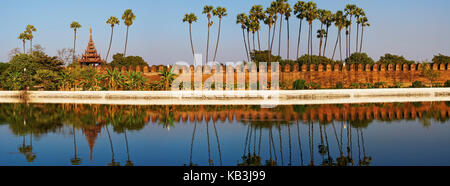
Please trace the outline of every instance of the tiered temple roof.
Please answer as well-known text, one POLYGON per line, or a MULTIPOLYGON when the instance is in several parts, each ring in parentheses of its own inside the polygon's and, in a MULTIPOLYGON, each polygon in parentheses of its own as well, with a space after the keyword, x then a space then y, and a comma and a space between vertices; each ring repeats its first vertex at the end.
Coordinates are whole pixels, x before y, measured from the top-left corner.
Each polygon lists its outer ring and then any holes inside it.
POLYGON ((78 59, 78 60, 80 64, 91 65, 100 64, 98 65, 105 64, 105 61, 101 59, 100 55, 98 54, 97 53, 97 49, 96 51, 95 45, 92 38, 92 27, 90 30, 90 39, 86 51, 85 49, 85 54, 83 54, 81 59, 78 59))

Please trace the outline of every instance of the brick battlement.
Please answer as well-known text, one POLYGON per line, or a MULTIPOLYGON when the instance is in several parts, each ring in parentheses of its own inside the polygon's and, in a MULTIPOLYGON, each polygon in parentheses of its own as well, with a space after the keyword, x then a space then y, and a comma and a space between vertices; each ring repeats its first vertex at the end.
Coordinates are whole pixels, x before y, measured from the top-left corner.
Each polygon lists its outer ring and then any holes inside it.
MULTIPOLYGON (((410 86, 415 81, 421 81, 428 84, 430 80, 423 76, 422 71, 424 64, 392 64, 386 65, 382 64, 364 65, 361 64, 357 65, 352 64, 343 66, 338 64, 334 65, 329 64, 325 65, 320 64, 302 65, 295 64, 289 65, 279 66, 279 73, 280 82, 291 88, 294 81, 298 79, 302 79, 309 83, 317 83, 321 85, 321 88, 334 88, 337 83, 342 83, 344 87, 350 87, 351 84, 358 83, 371 83, 384 82, 387 86, 395 85, 395 83, 400 82, 405 86, 410 86)), ((238 77, 245 77, 245 83, 251 82, 248 74, 255 73, 259 76, 259 72, 267 72, 267 80, 269 83, 272 69, 270 65, 267 67, 267 71, 258 69, 256 65, 244 69, 243 67, 237 68, 231 66, 216 68, 210 66, 194 67, 192 64, 189 68, 193 82, 194 73, 203 73, 202 78, 203 83, 210 77, 218 71, 223 73, 224 83, 227 74, 226 71, 234 73, 235 79, 238 77)), ((121 67, 122 68, 115 67, 116 70, 124 73, 133 71, 141 72, 151 80, 155 80, 159 79, 159 71, 169 67, 162 65, 151 65, 153 66, 121 67)), ((440 77, 432 83, 443 83, 450 79, 450 64, 430 64, 432 69, 440 72, 440 77)), ((105 66, 97 66, 96 70, 103 74, 106 71, 105 66)), ((180 75, 188 71, 187 67, 179 69, 180 75)))

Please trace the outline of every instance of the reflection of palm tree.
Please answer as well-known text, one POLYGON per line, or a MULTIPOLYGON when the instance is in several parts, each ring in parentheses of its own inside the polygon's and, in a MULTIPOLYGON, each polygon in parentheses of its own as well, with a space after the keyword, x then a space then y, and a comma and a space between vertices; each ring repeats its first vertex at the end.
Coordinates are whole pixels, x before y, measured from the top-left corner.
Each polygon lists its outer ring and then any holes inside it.
POLYGON ((109 166, 120 166, 120 162, 115 162, 114 153, 114 151, 112 141, 108 127, 109 126, 105 126, 108 136, 110 143, 111 150, 112 156, 111 164, 110 162, 108 165, 109 166))
POLYGON ((215 123, 214 119, 213 122, 213 124, 216 136, 216 137, 218 148, 220 163, 221 167, 222 166, 222 162, 221 151, 219 138, 215 123))
POLYGON ((312 122, 309 122, 309 129, 308 134, 309 140, 310 156, 310 165, 313 166, 314 166, 314 133, 313 129, 314 125, 313 126, 312 122))
POLYGON ((194 141, 195 134, 197 125, 197 120, 195 120, 194 128, 192 136, 191 146, 190 153, 190 164, 188 165, 193 166, 196 164, 193 164, 192 160, 192 156, 194 141))
POLYGON ((289 144, 289 166, 293 165, 292 164, 292 158, 291 143, 291 135, 290 130, 290 126, 289 124, 287 125, 288 129, 289 144))
POLYGON ((209 124, 207 120, 206 125, 207 138, 208 148, 208 162, 211 167, 213 164, 213 160, 211 158, 210 147, 210 143, 209 138, 210 140, 209 135, 209 126, 208 128, 209 124))
POLYGON ((72 128, 73 135, 74 147, 74 159, 73 157, 70 161, 72 165, 80 165, 81 163, 81 158, 78 158, 77 155, 77 149, 76 138, 76 134, 74 126, 72 128))
POLYGON ((280 148, 280 154, 282 165, 284 165, 283 153, 282 149, 283 151, 282 143, 281 132, 281 128, 279 124, 278 127, 279 134, 280 148))
POLYGON ((297 122, 297 132, 298 140, 300 155, 301 164, 303 167, 303 155, 302 150, 301 139, 299 126, 298 119, 297 122))
POLYGON ((126 132, 127 130, 125 129, 124 133, 126 144, 127 156, 127 160, 125 166, 134 166, 133 162, 130 160, 129 148, 128 143, 127 132, 126 132))

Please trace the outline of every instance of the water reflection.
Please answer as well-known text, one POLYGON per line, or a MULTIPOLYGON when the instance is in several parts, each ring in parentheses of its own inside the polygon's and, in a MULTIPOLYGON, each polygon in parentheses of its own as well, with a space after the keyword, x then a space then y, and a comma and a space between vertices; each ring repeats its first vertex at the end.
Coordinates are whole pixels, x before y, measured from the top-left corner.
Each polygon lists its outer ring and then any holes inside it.
MULTIPOLYGON (((372 162, 372 156, 368 153, 365 133, 370 125, 376 121, 395 123, 401 121, 419 121, 423 128, 429 128, 433 122, 448 123, 450 107, 449 102, 422 102, 420 103, 388 103, 332 105, 296 105, 280 106, 270 109, 265 109, 258 106, 240 105, 185 106, 177 105, 153 106, 50 104, 0 104, 0 123, 9 127, 9 133, 22 138, 16 153, 0 154, 0 158, 14 154, 22 154, 29 163, 37 161, 39 154, 33 151, 33 138, 42 138, 49 134, 63 135, 68 132, 73 143, 73 155, 70 159, 70 165, 83 165, 93 161, 93 150, 98 137, 104 133, 110 155, 108 166, 121 166, 121 162, 117 158, 117 154, 126 153, 123 166, 131 166, 135 164, 130 155, 128 132, 132 131, 132 135, 141 134, 146 127, 163 128, 168 131, 181 125, 184 129, 179 133, 186 134, 183 140, 189 141, 189 145, 182 145, 183 141, 168 140, 167 144, 186 148, 185 153, 177 154, 177 159, 188 159, 184 165, 194 166, 198 165, 279 166, 303 165, 316 166, 369 166, 372 162), (77 135, 79 130, 84 135, 89 148, 89 161, 85 160, 79 154, 78 144, 81 137, 77 135), (206 154, 196 153, 204 150, 202 144, 206 143, 206 154), (123 145, 118 153, 116 148, 118 144, 123 145), (238 155, 238 159, 229 158, 238 155), (203 157, 208 161, 204 164, 203 157), (239 142, 230 142, 238 139, 239 142)), ((146 148, 141 141, 134 142, 141 148, 146 148)), ((46 151, 62 151, 59 149, 46 147, 46 151)), ((162 140, 153 138, 149 133, 148 136, 153 140, 162 140)), ((100 158, 107 159, 103 152, 100 158)), ((140 157, 140 162, 147 162, 140 157)), ((156 151, 163 150, 157 148, 152 150, 156 151)), ((23 165, 19 162, 12 164, 23 165)), ((9 141, 1 143, 13 143, 9 141)))

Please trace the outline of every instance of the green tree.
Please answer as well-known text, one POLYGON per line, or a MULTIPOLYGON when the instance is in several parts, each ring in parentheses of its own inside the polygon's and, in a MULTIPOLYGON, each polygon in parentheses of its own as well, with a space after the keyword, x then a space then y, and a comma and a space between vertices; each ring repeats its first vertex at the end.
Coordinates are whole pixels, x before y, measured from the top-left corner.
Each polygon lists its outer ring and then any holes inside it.
POLYGON ((76 47, 77 29, 80 29, 82 26, 77 22, 75 21, 71 23, 70 28, 74 30, 74 40, 73 55, 73 61, 71 62, 75 62, 75 55, 76 47))
POLYGON ((272 54, 271 34, 271 29, 273 25, 275 29, 274 23, 275 23, 276 10, 275 8, 271 6, 272 7, 268 7, 265 11, 266 16, 264 22, 268 27, 268 51, 267 49, 268 61, 266 62, 271 62, 270 58, 272 54))
POLYGON ((430 82, 430 87, 433 87, 433 82, 440 77, 441 73, 437 71, 435 71, 431 68, 431 64, 425 64, 423 68, 422 69, 422 75, 427 78, 430 82))
POLYGON ((358 52, 358 46, 359 34, 359 30, 360 24, 363 22, 359 19, 361 19, 361 17, 365 17, 365 13, 363 9, 361 8, 357 8, 354 15, 356 19, 357 25, 356 43, 356 46, 355 51, 358 52))
POLYGON ((105 61, 106 60, 108 60, 109 55, 112 43, 113 35, 114 31, 114 27, 115 25, 119 25, 120 23, 119 19, 117 17, 113 16, 111 16, 106 22, 107 25, 108 23, 111 27, 111 32, 110 41, 106 57, 105 61))
POLYGON ((116 53, 118 54, 113 55, 113 61, 111 61, 110 65, 113 67, 123 67, 123 66, 127 67, 134 66, 132 67, 141 66, 148 66, 148 64, 142 57, 138 56, 130 56, 124 57, 124 55, 120 53, 116 53))
POLYGON ((401 56, 390 54, 388 53, 383 56, 382 55, 377 63, 382 64, 388 65, 389 64, 412 64, 416 63, 414 61, 405 59, 403 56, 401 56))
POLYGON ((351 50, 351 31, 352 19, 354 15, 359 13, 359 10, 357 6, 352 4, 347 4, 344 10, 347 16, 349 16, 348 33, 348 56, 350 56, 351 50))
POLYGON ((346 59, 346 63, 351 64, 361 64, 365 65, 367 64, 371 65, 375 63, 373 59, 369 57, 366 53, 353 53, 350 57, 346 59))
POLYGON ((215 62, 216 60, 217 51, 219 44, 220 37, 221 27, 222 18, 228 15, 227 13, 227 9, 222 7, 217 7, 216 9, 212 10, 213 15, 218 17, 219 19, 218 35, 216 45, 213 61, 215 62))
POLYGON ((260 28, 260 22, 261 20, 264 21, 265 17, 264 11, 262 5, 253 5, 250 11, 250 16, 249 16, 252 21, 257 25, 256 30, 258 42, 258 47, 259 51, 261 51, 260 38, 259 32, 260 28))
POLYGON ((278 14, 280 14, 280 23, 279 30, 278 47, 278 51, 277 55, 280 56, 281 48, 281 40, 282 30, 283 16, 290 10, 290 6, 287 2, 287 0, 277 0, 276 3, 277 1, 278 10, 278 14))
POLYGON ((209 48, 210 29, 213 24, 212 20, 211 22, 212 12, 214 8, 212 7, 214 6, 211 6, 205 5, 203 10, 202 14, 206 14, 207 15, 208 23, 207 21, 208 25, 208 29, 207 40, 206 57, 206 63, 208 63, 209 48))
POLYGON ((163 86, 166 91, 170 90, 171 85, 173 81, 176 77, 176 74, 173 73, 173 68, 164 68, 163 70, 159 71, 160 75, 160 79, 159 84, 163 86))
POLYGON ((100 79, 106 83, 106 87, 115 91, 116 90, 121 87, 124 83, 124 75, 120 72, 114 69, 107 68, 107 73, 102 75, 100 79))
POLYGON ((432 60, 433 63, 438 64, 449 64, 450 62, 450 56, 446 56, 442 54, 437 54, 439 55, 435 55, 432 60))
POLYGON ((124 24, 127 26, 126 37, 124 52, 124 56, 126 56, 127 45, 128 39, 129 28, 133 23, 133 22, 136 18, 135 14, 133 13, 131 9, 126 9, 123 14, 122 16, 122 20, 124 20, 124 24))
POLYGON ((302 79, 297 79, 299 80, 294 81, 293 85, 293 89, 296 90, 301 90, 306 89, 308 88, 306 84, 306 81, 302 79))
POLYGON ((194 13, 189 13, 191 14, 185 14, 184 19, 183 17, 183 22, 188 22, 189 24, 189 30, 190 42, 193 56, 194 58, 195 54, 192 38, 192 31, 191 27, 193 22, 197 22, 198 18, 197 17, 194 13))
POLYGON ((58 74, 55 72, 50 70, 44 69, 38 69, 36 72, 36 73, 33 78, 35 80, 36 84, 40 85, 44 90, 57 90, 59 82, 58 81, 58 74))

